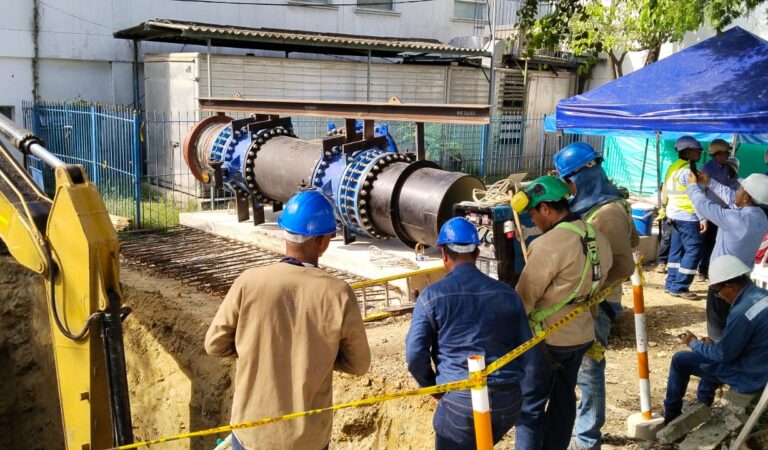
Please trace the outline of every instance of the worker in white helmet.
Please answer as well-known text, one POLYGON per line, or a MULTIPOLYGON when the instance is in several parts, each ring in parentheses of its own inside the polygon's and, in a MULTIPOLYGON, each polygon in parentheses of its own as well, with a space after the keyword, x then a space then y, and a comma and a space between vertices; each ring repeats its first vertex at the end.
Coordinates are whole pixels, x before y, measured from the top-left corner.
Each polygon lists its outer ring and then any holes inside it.
POLYGON ((710 266, 710 285, 731 307, 726 327, 722 339, 716 343, 705 337, 698 339, 690 330, 680 335, 681 341, 691 350, 676 352, 671 362, 664 405, 665 424, 681 415, 683 398, 692 374, 700 378, 697 393, 698 401, 711 407, 716 388, 725 383, 738 393, 750 393, 762 390, 768 381, 768 291, 755 286, 749 277, 750 268, 735 256, 725 255, 714 259, 710 266))
MULTIPOLYGON (((722 255, 732 255, 751 268, 763 236, 768 230, 768 219, 759 205, 768 204, 768 176, 761 174, 753 174, 741 181, 740 186, 735 192, 702 172, 697 179, 691 173, 687 188, 687 192, 698 213, 716 225, 718 230, 711 257, 711 261, 722 255), (710 192, 716 194, 729 207, 723 207, 713 201, 704 194, 705 187, 710 192)), ((709 337, 717 341, 721 337, 730 306, 717 296, 711 287, 707 296, 707 323, 709 337)))

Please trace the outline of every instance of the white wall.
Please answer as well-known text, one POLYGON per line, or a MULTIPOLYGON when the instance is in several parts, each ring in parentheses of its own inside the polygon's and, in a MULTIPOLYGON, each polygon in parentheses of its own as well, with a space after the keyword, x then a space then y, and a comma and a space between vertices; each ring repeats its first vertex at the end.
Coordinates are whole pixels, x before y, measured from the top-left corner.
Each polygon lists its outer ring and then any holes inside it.
MULTIPOLYGON (((355 6, 299 6, 295 4, 273 6, 184 3, 167 0, 38 0, 40 7, 39 57, 40 61, 39 93, 43 100, 85 100, 114 103, 132 103, 132 53, 131 42, 112 38, 112 33, 150 19, 161 18, 253 27, 279 28, 310 31, 395 37, 431 38, 446 42, 455 37, 474 34, 472 21, 453 20, 453 0, 437 0, 423 3, 395 4, 392 12, 359 9, 355 6)), ((34 54, 32 30, 33 0, 0 0, 0 85, 0 105, 12 105, 20 112, 21 100, 32 100, 32 58, 34 54)), ((143 43, 140 47, 140 61, 146 53, 204 51, 203 47, 177 44, 143 43)), ((250 51, 255 54, 284 57, 283 53, 250 51)), ((245 54, 247 50, 219 49, 218 52, 245 54)), ((355 0, 331 0, 338 4, 355 3, 355 0)))

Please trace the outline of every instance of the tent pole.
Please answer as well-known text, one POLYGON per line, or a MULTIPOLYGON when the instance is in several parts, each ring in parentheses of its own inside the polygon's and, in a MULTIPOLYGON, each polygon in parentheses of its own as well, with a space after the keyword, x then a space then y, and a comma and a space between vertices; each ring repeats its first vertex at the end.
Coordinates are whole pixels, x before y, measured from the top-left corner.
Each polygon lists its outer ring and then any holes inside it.
POLYGON ((649 139, 646 139, 644 152, 644 156, 642 166, 640 182, 639 190, 639 194, 643 196, 643 188, 645 171, 647 159, 647 152, 649 143, 649 139))
POLYGON ((656 135, 656 152, 657 174, 657 198, 658 206, 662 208, 661 182, 662 184, 661 177, 661 169, 660 146, 660 140, 661 132, 657 130, 656 135))

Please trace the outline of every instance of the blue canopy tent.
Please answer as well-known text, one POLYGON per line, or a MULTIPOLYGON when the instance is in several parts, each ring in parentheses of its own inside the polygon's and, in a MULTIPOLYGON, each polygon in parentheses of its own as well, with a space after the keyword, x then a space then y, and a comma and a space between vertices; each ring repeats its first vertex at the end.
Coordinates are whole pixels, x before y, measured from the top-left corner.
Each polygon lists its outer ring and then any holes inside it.
POLYGON ((660 184, 659 141, 663 132, 665 138, 675 138, 680 135, 691 134, 703 140, 726 138, 743 142, 768 143, 768 42, 738 27, 735 27, 625 76, 583 94, 562 100, 556 105, 555 126, 557 130, 587 134, 652 138, 656 139, 657 177, 660 184))

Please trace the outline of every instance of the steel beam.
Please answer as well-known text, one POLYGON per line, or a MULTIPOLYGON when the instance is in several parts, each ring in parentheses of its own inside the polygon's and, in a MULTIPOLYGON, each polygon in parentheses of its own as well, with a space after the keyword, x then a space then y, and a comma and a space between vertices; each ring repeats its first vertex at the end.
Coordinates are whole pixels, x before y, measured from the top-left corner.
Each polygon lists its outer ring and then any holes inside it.
POLYGON ((261 99, 199 98, 200 110, 220 112, 224 111, 269 114, 284 114, 356 119, 450 123, 473 124, 488 124, 490 120, 490 106, 471 104, 396 104, 372 102, 344 102, 261 99))

